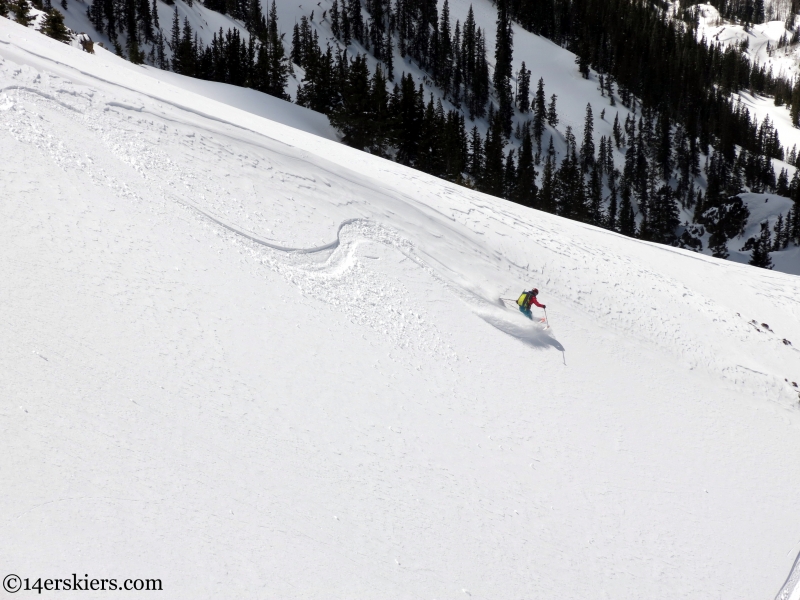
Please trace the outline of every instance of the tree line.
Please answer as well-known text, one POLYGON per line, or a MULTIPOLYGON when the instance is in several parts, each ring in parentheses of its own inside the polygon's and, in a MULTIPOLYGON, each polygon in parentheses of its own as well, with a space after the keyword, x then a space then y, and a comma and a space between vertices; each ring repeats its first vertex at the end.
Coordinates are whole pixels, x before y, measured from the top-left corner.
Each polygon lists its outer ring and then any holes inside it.
MULTIPOLYGON (((12 14, 16 22, 28 27, 34 19, 31 13, 31 8, 43 11, 45 15, 42 21, 40 31, 45 35, 61 42, 68 43, 71 39, 71 31, 65 26, 63 14, 52 7, 51 0, 32 0, 29 4, 28 0, 0 0, 0 17, 7 17, 12 14)), ((62 9, 67 10, 67 0, 61 0, 62 9)))
MULTIPOLYGON (((738 21, 742 23, 746 26, 753 24, 759 24, 764 23, 766 17, 766 13, 764 0, 710 0, 709 3, 717 9, 721 17, 727 20, 738 21)), ((796 8, 793 3, 791 14, 796 14, 796 8)), ((688 4, 688 1, 683 0, 680 5, 688 4)))
MULTIPOLYGON (((763 66, 751 64, 741 47, 722 47, 697 38, 691 13, 678 21, 648 0, 497 0, 495 67, 490 73, 484 31, 476 24, 472 6, 464 22, 451 23, 447 0, 439 11, 434 0, 334 0, 331 9, 302 18, 292 30, 290 57, 285 56, 274 3, 266 16, 258 0, 206 0, 206 6, 240 19, 251 35, 243 36, 238 30, 218 31, 205 47, 186 20, 181 25, 176 9, 169 38, 160 34, 155 7, 146 0, 94 0, 88 14, 97 28, 112 38, 125 31, 129 58, 199 78, 249 87, 286 99, 286 85, 294 63, 301 71, 297 103, 327 115, 346 143, 452 181, 524 204, 649 240, 699 249, 701 232, 710 231, 713 254, 724 257, 726 242, 741 232, 748 213, 736 195, 746 189, 796 195, 785 171, 775 176, 772 158, 798 163, 796 148, 787 155, 770 120, 759 122, 732 95, 743 90, 775 97, 776 104, 787 104, 794 121, 800 120, 800 84, 775 76, 763 66), (596 77, 611 114, 618 101, 628 109, 623 123, 616 114, 612 134, 594 150, 592 107, 588 107, 580 145, 571 129, 559 134, 555 95, 547 99, 541 77, 532 91, 531 71, 523 64, 517 73, 512 72, 514 22, 575 52, 578 71, 585 77, 596 77), (427 81, 452 108, 447 109, 406 72, 396 73, 394 50, 424 73, 427 81), (335 42, 321 42, 314 26, 315 16, 329 25, 335 42), (678 224, 679 207, 693 210, 694 224, 678 224), (559 136, 567 150, 559 156, 553 148, 553 136, 559 136), (485 118, 489 128, 483 136, 471 120, 485 118), (614 151, 624 155, 624 168, 614 167, 614 151), (696 179, 704 174, 708 183, 701 194, 696 179), (138 45, 150 42, 150 54, 144 55, 138 45), (368 54, 378 63, 371 69, 368 54)), ((783 219, 784 239, 798 243, 796 210, 783 219)))

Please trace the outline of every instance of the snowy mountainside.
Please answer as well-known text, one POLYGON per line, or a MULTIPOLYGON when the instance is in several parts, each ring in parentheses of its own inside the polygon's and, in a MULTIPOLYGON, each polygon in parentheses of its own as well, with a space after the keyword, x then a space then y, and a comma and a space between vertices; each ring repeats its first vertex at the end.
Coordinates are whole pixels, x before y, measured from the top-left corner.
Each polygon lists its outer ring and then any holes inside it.
MULTIPOLYGON (((610 106, 599 85, 599 74, 591 72, 588 79, 581 78, 575 64, 575 55, 544 38, 531 34, 515 24, 513 70, 516 74, 523 62, 531 69, 533 83, 543 76, 548 96, 554 93, 559 97, 560 127, 547 127, 546 138, 552 136, 558 158, 566 155, 565 129, 569 126, 580 137, 587 103, 592 105, 595 113, 594 141, 597 146, 602 136, 611 138, 614 115, 623 123, 632 113, 620 103, 610 106), (602 110, 606 110, 605 118, 599 118, 602 110)), ((765 49, 771 34, 774 42, 786 31, 782 22, 756 26, 750 31, 718 25, 718 12, 709 5, 699 5, 701 33, 724 44, 739 42, 739 34, 747 38, 753 37, 751 57, 755 61, 772 60, 765 49)), ((207 9, 202 4, 178 2, 175 7, 156 1, 161 27, 166 36, 176 6, 181 22, 185 16, 202 43, 207 45, 218 28, 237 28, 246 39, 247 35, 242 24, 226 16, 207 9)), ((278 3, 277 8, 280 29, 285 34, 284 45, 288 53, 291 27, 301 19, 311 19, 310 24, 323 44, 338 45, 331 31, 330 17, 324 17, 331 10, 332 0, 318 3, 278 3)), ((780 134, 780 139, 788 151, 800 141, 798 130, 792 126, 786 108, 773 106, 772 100, 741 94, 742 103, 763 122, 768 115, 780 134)), ((490 66, 494 68, 491 56, 495 40, 496 6, 484 0, 456 0, 450 4, 451 20, 463 22, 470 6, 474 7, 476 22, 486 35, 490 66)), ((411 73, 417 82, 423 84, 426 94, 442 100, 445 110, 455 108, 431 82, 425 72, 408 57, 403 58, 395 47, 394 58, 396 74, 411 73)), ((778 269, 796 273, 800 267, 795 259, 796 247, 773 252, 773 261, 778 269)), ((94 31, 86 15, 86 6, 76 0, 67 23, 77 30, 94 31)), ((240 99, 244 97, 220 86, 199 84, 186 80, 186 88, 196 91, 208 89, 214 99, 240 99)), ((728 241, 727 248, 732 260, 747 262, 750 258, 749 252, 738 252, 748 238, 744 236, 728 241)), ((304 71, 296 64, 287 90, 294 99, 304 71)), ((679 206, 678 221, 688 225, 695 217, 693 206, 679 206)), ((317 118, 308 116, 315 124, 311 130, 332 139, 336 136, 328 125, 316 124, 317 118)), ((790 176, 796 171, 794 166, 776 159, 772 163, 777 174, 785 168, 790 176)), ((624 147, 613 150, 613 162, 619 170, 624 166, 624 147)), ((350 52, 365 52, 371 70, 378 62, 354 40, 350 52)), ((711 254, 710 233, 696 236, 706 254, 711 254)), ((261 94, 247 93, 249 106, 254 109, 260 102, 261 94)), ((487 119, 477 119, 475 124, 484 136, 488 128, 487 119)), ((531 117, 516 112, 514 124, 523 124, 531 117)), ((766 218, 771 228, 775 226, 779 213, 770 213, 766 218)), ((697 181, 699 190, 705 190, 704 175, 697 181)), ((786 58, 779 70, 784 73, 783 66, 790 65, 794 59, 786 58)), ((775 5, 773 12, 782 14, 786 7, 775 5)), ((512 139, 510 146, 518 145, 520 141, 512 139)), ((610 189, 604 187, 604 195, 610 195, 610 189)), ((778 52, 785 54, 789 47, 778 52)), ((105 39, 95 31, 93 35, 105 39)), ((290 124, 297 126, 297 118, 290 124)))
POLYGON ((477 193, 152 78, 151 71, 93 57, 0 19, 0 131, 2 287, 0 410, 0 465, 9 491, 0 498, 0 562, 22 577, 66 576, 78 570, 99 577, 159 577, 169 597, 406 598, 589 597, 636 598, 771 598, 786 581, 798 593, 789 571, 800 548, 798 477, 800 348, 800 279, 631 239, 477 193), (534 284, 553 327, 547 331, 500 303, 534 284))
MULTIPOLYGON (((748 193, 741 196, 750 213, 744 232, 739 238, 735 238, 729 245, 734 260, 743 263, 747 263, 750 257, 750 250, 746 250, 746 240, 757 238, 760 233, 761 223, 767 221, 773 229, 779 215, 786 215, 791 207, 791 200, 772 194, 760 194, 748 193)), ((800 247, 790 247, 782 251, 773 253, 772 257, 775 262, 775 269, 782 272, 800 275, 800 247)))
POLYGON ((698 36, 705 36, 710 43, 718 42, 723 46, 746 44, 748 56, 755 62, 771 67, 774 73, 793 78, 798 73, 798 50, 797 43, 785 43, 792 41, 793 31, 787 29, 785 18, 777 20, 770 20, 762 24, 753 24, 746 29, 744 25, 728 22, 722 18, 716 8, 708 4, 697 4, 698 36))
POLYGON ((282 124, 337 142, 339 137, 325 115, 275 97, 247 88, 221 83, 202 80, 151 67, 134 65, 107 52, 102 57, 119 68, 146 71, 148 77, 227 105, 282 124))
MULTIPOLYGON (((164 36, 168 38, 174 14, 177 10, 179 21, 182 27, 185 18, 188 22, 193 31, 197 33, 199 40, 206 45, 210 44, 213 36, 221 27, 225 32, 229 29, 236 29, 244 36, 248 36, 247 32, 243 25, 228 16, 207 8, 200 2, 187 3, 182 1, 169 4, 160 0, 155 3, 158 13, 158 25, 164 36)), ((87 10, 93 2, 81 0, 69 0, 65 10, 60 3, 54 3, 53 7, 64 15, 65 23, 72 31, 89 33, 93 40, 101 43, 107 48, 113 50, 113 44, 106 34, 97 31, 88 17, 87 10)), ((125 46, 126 35, 123 31, 120 35, 120 45, 125 46)))

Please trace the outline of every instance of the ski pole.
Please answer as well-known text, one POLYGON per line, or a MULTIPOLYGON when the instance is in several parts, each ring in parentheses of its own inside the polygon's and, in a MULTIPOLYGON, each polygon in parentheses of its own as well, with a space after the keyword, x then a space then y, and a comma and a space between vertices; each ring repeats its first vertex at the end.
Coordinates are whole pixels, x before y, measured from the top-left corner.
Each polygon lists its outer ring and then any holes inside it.
POLYGON ((546 311, 546 308, 544 308, 545 320, 547 326, 549 327, 549 322, 546 311))

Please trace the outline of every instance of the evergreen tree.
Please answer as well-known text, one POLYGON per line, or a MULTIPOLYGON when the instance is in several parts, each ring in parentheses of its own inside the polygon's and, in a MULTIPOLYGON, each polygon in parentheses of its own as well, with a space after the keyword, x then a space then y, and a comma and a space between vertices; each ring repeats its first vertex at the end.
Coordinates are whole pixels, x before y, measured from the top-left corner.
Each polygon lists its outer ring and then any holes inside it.
POLYGON ((511 199, 520 204, 531 207, 536 207, 537 203, 537 195, 536 178, 537 174, 534 168, 534 162, 532 142, 530 129, 526 127, 523 132, 519 158, 516 174, 516 186, 511 199))
POLYGON ((64 17, 58 10, 51 8, 46 14, 41 31, 46 35, 58 41, 65 43, 69 43, 71 39, 70 30, 64 24, 64 17))
MULTIPOLYGON (((184 17, 183 27, 177 53, 178 62, 181 69, 180 73, 192 77, 196 76, 197 48, 195 42, 195 36, 187 17, 184 17)), ((134 37, 132 42, 129 37, 128 45, 132 49, 131 54, 138 53, 138 48, 134 37)))
POLYGON ((422 123, 424 114, 423 91, 421 84, 417 90, 412 75, 404 73, 400 79, 400 86, 396 88, 392 96, 390 107, 391 112, 397 120, 397 125, 395 137, 395 145, 397 149, 397 160, 402 164, 413 166, 417 164, 418 151, 422 132, 422 123))
POLYGON ((129 58, 138 59, 139 56, 138 49, 139 38, 137 28, 137 16, 136 12, 137 4, 137 0, 122 0, 122 17, 121 24, 124 25, 124 29, 127 33, 126 46, 129 58))
POLYGON ((112 44, 116 45, 117 39, 117 28, 116 13, 113 0, 94 0, 87 10, 87 15, 90 21, 98 32, 107 34, 112 44))
POLYGON ((442 142, 442 127, 443 116, 440 103, 435 106, 432 93, 424 112, 417 161, 417 168, 423 171, 438 176, 442 176, 443 168, 439 150, 442 142))
POLYGON ((670 245, 676 238, 674 232, 679 223, 679 212, 674 200, 672 189, 667 185, 663 185, 651 195, 652 200, 649 204, 645 220, 640 235, 644 239, 670 245))
POLYGON ((610 191, 609 198, 609 204, 606 221, 606 227, 612 231, 618 231, 618 218, 617 213, 618 209, 617 200, 617 194, 616 177, 613 176, 609 178, 609 187, 610 191))
POLYGON ((476 117, 481 118, 486 114, 486 107, 489 97, 490 84, 488 63, 486 57, 485 40, 481 29, 477 29, 475 43, 475 69, 472 80, 472 102, 470 106, 470 118, 476 117))
POLYGON ((136 15, 136 23, 135 27, 140 31, 144 41, 151 43, 154 41, 154 20, 150 8, 150 4, 149 0, 137 0, 136 15))
POLYGON ((339 102, 339 86, 337 86, 333 55, 330 45, 328 45, 325 54, 318 52, 305 68, 305 76, 297 92, 297 103, 318 112, 329 115, 339 102))
POLYGON ((553 94, 550 101, 547 112, 547 121, 550 126, 554 128, 558 125, 559 121, 557 114, 556 105, 557 95, 553 94))
POLYGON ((290 68, 278 27, 278 20, 275 0, 272 1, 267 22, 266 42, 262 46, 265 50, 259 61, 264 60, 266 64, 263 68, 259 65, 264 75, 261 91, 279 98, 289 100, 286 90, 290 68))
POLYGON ((262 23, 262 8, 260 0, 247 0, 244 20, 247 31, 252 35, 264 35, 260 30, 262 23))
POLYGON ((461 88, 464 82, 464 59, 462 50, 461 31, 461 23, 457 20, 455 26, 452 45, 453 45, 454 61, 452 66, 453 72, 453 78, 451 84, 451 100, 456 107, 460 108, 463 96, 461 88))
POLYGON ((342 92, 342 98, 341 105, 329 115, 331 125, 343 134, 343 142, 351 146, 363 150, 372 144, 372 125, 373 115, 370 90, 369 70, 364 56, 358 53, 349 66, 347 76, 342 92))
POLYGON ((669 181, 672 175, 672 130, 668 112, 669 111, 663 110, 658 113, 658 123, 657 128, 658 138, 656 150, 656 158, 660 171, 660 177, 665 181, 669 181))
POLYGON ((26 0, 15 0, 11 5, 11 10, 17 23, 27 27, 34 17, 30 15, 30 6, 26 0))
POLYGON ((504 189, 504 148, 506 144, 503 129, 502 117, 499 112, 495 112, 490 104, 489 115, 489 126, 484 145, 484 163, 482 176, 478 183, 478 190, 502 198, 504 189))
POLYGON ((610 136, 606 140, 606 149, 605 164, 603 170, 608 175, 612 178, 616 177, 615 168, 613 148, 610 136))
POLYGON ((499 100, 499 107, 498 111, 503 133, 507 138, 511 134, 513 111, 513 104, 511 86, 512 69, 513 35, 512 25, 508 7, 508 0, 497 0, 497 11, 498 9, 495 52, 495 68, 493 78, 494 87, 499 100))
MULTIPOLYGON (((548 152, 545 162, 542 177, 541 189, 538 194, 538 203, 541 210, 552 213, 556 212, 555 175, 554 157, 548 152)), ((550 143, 552 148, 552 137, 550 143)))
POLYGON ((477 114, 475 92, 475 80, 478 67, 476 51, 477 39, 478 31, 477 33, 472 5, 470 5, 463 29, 461 48, 459 53, 460 57, 460 62, 463 70, 464 98, 469 111, 469 115, 471 119, 477 114))
POLYGON ((152 18, 152 24, 154 36, 158 36, 160 33, 160 25, 159 21, 157 0, 152 0, 151 12, 152 18))
MULTIPOLYGON (((130 36, 128 40, 128 60, 134 64, 142 64, 145 59, 145 55, 139 48, 138 42, 135 36, 130 36)), ((187 72, 188 75, 195 76, 194 70, 187 72)))
POLYGON ((609 99, 610 106, 616 106, 616 103, 614 95, 614 85, 612 76, 608 75, 606 78, 607 87, 607 91, 609 99))
POLYGON ((794 205, 790 210, 787 216, 786 230, 787 232, 787 245, 790 243, 800 244, 800 211, 796 200, 794 205))
POLYGON ((537 85, 537 90, 535 94, 533 106, 534 117, 533 120, 533 134, 537 144, 537 149, 541 152, 541 138, 545 130, 545 121, 549 118, 545 104, 544 81, 540 78, 537 85))
POLYGON ((156 36, 156 46, 155 44, 156 52, 155 65, 160 69, 165 70, 169 68, 169 62, 166 57, 165 46, 164 38, 162 32, 159 30, 156 36))
POLYGON ((171 35, 169 45, 173 55, 171 65, 173 71, 180 73, 180 67, 176 56, 180 42, 180 25, 178 11, 176 7, 173 13, 173 17, 171 31, 171 35))
POLYGON ((781 196, 788 197, 790 192, 789 189, 788 174, 785 168, 780 170, 781 171, 777 181, 776 188, 776 193, 781 196))
POLYGON ((437 45, 434 69, 434 79, 446 95, 449 95, 451 91, 453 52, 448 0, 444 0, 440 23, 437 34, 437 45))
POLYGON ((784 249, 788 244, 788 240, 784 226, 784 221, 783 214, 779 214, 779 215, 773 230, 775 234, 774 243, 772 249, 774 251, 778 251, 784 249))
POLYGON ((471 133, 469 145, 470 145, 470 149, 469 162, 467 171, 475 181, 479 181, 483 176, 483 166, 484 162, 483 145, 477 126, 474 126, 471 133))
POLYGON ((439 160, 443 166, 442 177, 460 184, 464 183, 463 173, 467 170, 469 157, 468 142, 463 115, 452 109, 448 113, 444 122, 443 133, 439 150, 440 156, 439 160))
POLYGON ((339 5, 338 0, 333 0, 332 6, 330 11, 331 15, 331 30, 334 35, 337 39, 341 39, 340 14, 339 9, 339 5))
POLYGON ((509 150, 506 158, 503 176, 503 198, 511 199, 516 195, 517 177, 517 172, 514 157, 515 152, 513 148, 509 150))
POLYGON ((295 23, 294 28, 293 26, 291 49, 289 58, 292 63, 299 65, 302 67, 304 64, 303 56, 304 46, 301 39, 301 26, 307 25, 307 20, 305 16, 302 16, 300 24, 295 23))
POLYGON ((387 32, 384 46, 385 50, 384 63, 385 64, 387 77, 389 81, 394 81, 394 65, 393 60, 394 48, 391 30, 387 32))
POLYGON ((606 166, 608 165, 608 159, 606 145, 606 140, 605 136, 601 136, 597 160, 597 164, 601 177, 606 170, 606 166))
MULTIPOLYGON (((387 80, 380 63, 375 70, 370 84, 369 95, 372 118, 369 151, 373 154, 380 156, 386 156, 387 147, 391 139, 391 124, 389 106, 389 95, 387 91, 387 80)), ((438 107, 441 111, 441 102, 438 107)))
POLYGON ((765 19, 765 11, 764 0, 754 0, 753 19, 753 23, 758 24, 764 23, 765 19))
POLYGON ((631 188, 627 179, 623 179, 621 187, 621 199, 619 219, 619 233, 632 237, 636 235, 636 224, 631 195, 631 188))
POLYGON ((709 248, 712 252, 712 256, 717 258, 726 259, 729 257, 729 252, 727 246, 727 241, 724 234, 721 230, 716 230, 711 235, 709 239, 709 248))
POLYGON ((530 100, 530 84, 531 70, 526 69, 525 62, 523 61, 517 77, 518 84, 517 99, 517 106, 521 113, 526 113, 531 109, 530 100))
POLYGON ((585 184, 577 152, 576 141, 571 126, 567 126, 565 133, 566 147, 566 153, 556 174, 556 193, 558 214, 571 219, 585 221, 588 213, 585 198, 585 184))
POLYGON ((579 53, 576 57, 574 63, 579 65, 579 71, 584 79, 589 79, 589 63, 588 59, 584 53, 579 53))
MULTIPOLYGON (((790 117, 793 125, 796 127, 800 126, 800 79, 796 79, 792 90, 790 102, 790 117)), ((795 159, 796 161, 796 154, 795 159)))
POLYGON ((591 105, 587 103, 584 122, 584 130, 583 141, 580 150, 580 158, 581 166, 583 173, 588 172, 589 168, 595 164, 595 145, 593 139, 593 131, 594 125, 591 105))
POLYGON ((364 24, 363 20, 361 0, 348 0, 348 10, 349 24, 353 38, 354 38, 365 46, 367 41, 364 34, 364 24))
POLYGON ((768 222, 761 222, 761 232, 759 237, 754 245, 749 263, 750 265, 762 268, 769 269, 773 268, 772 260, 770 256, 770 252, 772 248, 772 241, 768 222))
POLYGON ((603 215, 602 206, 603 199, 602 196, 602 179, 598 164, 594 164, 592 168, 589 180, 587 186, 588 208, 589 213, 588 218, 588 222, 597 226, 603 226, 605 220, 603 215))
POLYGON ((341 40, 347 50, 352 41, 351 32, 351 26, 350 13, 347 9, 347 6, 343 0, 341 14, 341 40))

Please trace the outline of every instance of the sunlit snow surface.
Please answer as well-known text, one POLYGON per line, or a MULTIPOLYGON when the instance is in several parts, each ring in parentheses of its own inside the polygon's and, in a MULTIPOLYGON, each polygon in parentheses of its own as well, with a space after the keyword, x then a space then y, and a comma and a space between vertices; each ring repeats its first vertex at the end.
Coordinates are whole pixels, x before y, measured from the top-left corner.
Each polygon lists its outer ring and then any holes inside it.
POLYGON ((787 581, 786 599, 798 594, 791 572, 800 544, 800 415, 796 382, 800 383, 800 278, 629 239, 475 193, 176 87, 105 53, 85 55, 0 18, 0 306, 0 474, 0 566, 23 577, 159 577, 169 598, 773 598, 787 581), (552 328, 529 321, 503 301, 535 284, 552 328))
MULTIPOLYGON (((600 74, 592 70, 586 80, 578 72, 573 53, 514 24, 513 74, 515 78, 523 62, 530 71, 533 85, 542 77, 546 97, 557 95, 558 127, 545 126, 544 149, 552 138, 557 159, 563 157, 566 147, 565 130, 569 126, 578 137, 582 136, 587 104, 592 106, 594 117, 594 141, 597 146, 603 136, 610 138, 615 117, 623 124, 633 113, 619 102, 618 90, 614 105, 600 85, 600 74)), ((747 28, 726 22, 712 5, 702 4, 683 8, 696 10, 698 21, 697 35, 711 43, 719 43, 724 47, 748 42, 747 54, 753 61, 765 65, 775 73, 791 78, 796 71, 798 56, 796 44, 776 49, 779 39, 787 33, 783 20, 791 7, 789 0, 767 0, 766 18, 778 20, 747 28)), ((339 138, 325 116, 297 106, 290 106, 253 90, 185 77, 172 72, 115 61, 114 67, 140 73, 144 70, 151 77, 251 113, 333 140, 339 138)), ((180 24, 186 19, 202 45, 211 45, 214 33, 234 27, 245 41, 249 35, 241 22, 207 8, 201 3, 178 2, 172 5, 157 1, 160 30, 168 38, 175 10, 180 24)), ((305 18, 319 39, 320 47, 342 47, 331 32, 331 0, 312 3, 277 2, 276 8, 286 54, 290 55, 292 26, 305 18)), ((742 92, 735 96, 759 123, 768 117, 776 128, 787 153, 800 144, 800 131, 792 125, 786 106, 775 107, 773 100, 742 92)), ((497 12, 496 4, 488 0, 451 0, 449 4, 451 25, 465 21, 470 7, 474 9, 475 23, 483 30, 489 50, 487 58, 492 69, 497 12)), ((97 31, 89 20, 83 0, 74 0, 64 9, 58 2, 54 7, 64 15, 66 25, 74 31, 89 33, 102 62, 115 60, 99 44, 112 50, 113 46, 105 34, 97 31)), ((409 56, 404 57, 395 46, 393 59, 395 79, 406 73, 424 88, 424 98, 442 100, 445 111, 456 108, 431 81, 427 73, 409 56)), ((793 247, 772 253, 775 270, 800 275, 800 249, 793 247)), ((751 259, 750 252, 739 252, 750 233, 728 242, 729 260, 746 263, 751 259)), ((305 72, 294 64, 289 74, 286 91, 294 99, 305 72)), ((351 56, 362 52, 371 71, 378 64, 368 50, 352 39, 348 51, 351 56)), ((772 211, 756 211, 773 228, 779 216, 778 202, 770 205, 772 211)), ((679 209, 679 223, 695 222, 694 205, 679 209)), ((485 136, 488 126, 487 117, 467 121, 467 128, 476 127, 485 136)), ((796 167, 773 158, 775 173, 786 169, 791 180, 796 167)), ((613 161, 622 171, 626 145, 613 151, 613 161)), ((677 19, 681 9, 674 3, 667 2, 666 16, 677 19)), ((710 233, 706 232, 700 238, 704 255, 712 255, 709 245, 710 233)), ((521 126, 530 119, 530 114, 516 113, 513 121, 521 126)), ((705 191, 705 177, 703 173, 695 183, 699 191, 705 191)), ((42 11, 33 11, 37 16, 31 27, 41 26, 42 11)), ((759 229, 760 221, 751 220, 746 230, 759 229)), ((126 46, 124 33, 119 33, 120 52, 126 46)), ((513 135, 509 149, 520 141, 513 135)), ((71 45, 80 49, 80 43, 75 39, 71 45)), ((167 44, 167 62, 172 54, 167 44)))

